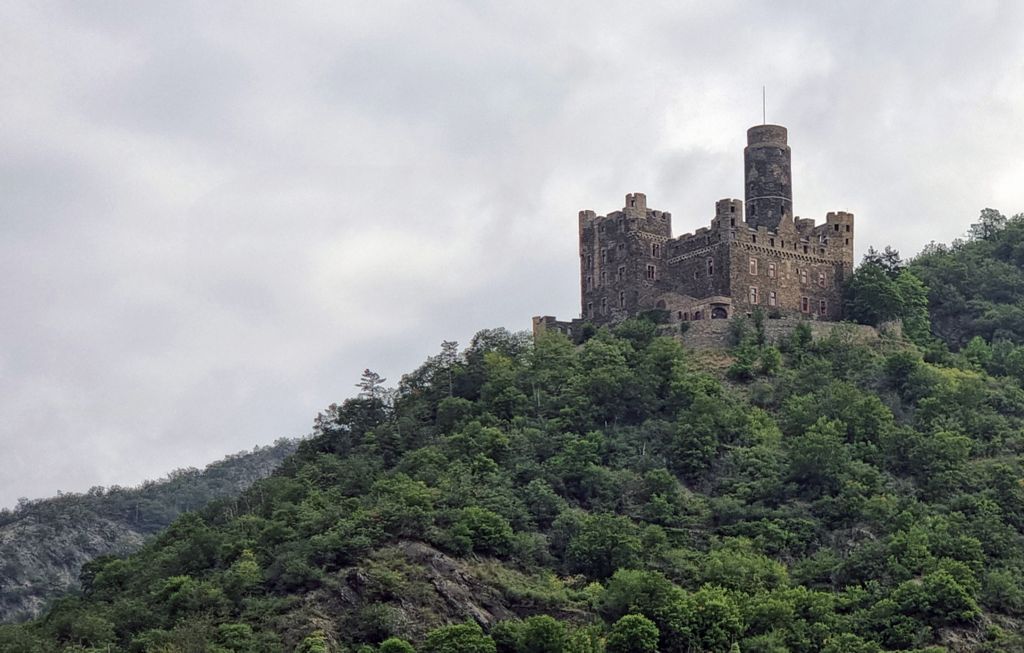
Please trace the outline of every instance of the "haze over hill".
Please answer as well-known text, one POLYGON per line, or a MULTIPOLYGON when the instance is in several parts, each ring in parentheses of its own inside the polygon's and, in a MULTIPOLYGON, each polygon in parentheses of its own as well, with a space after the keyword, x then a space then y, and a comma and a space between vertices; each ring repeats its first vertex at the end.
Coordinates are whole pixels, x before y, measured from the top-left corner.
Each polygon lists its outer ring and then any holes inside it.
POLYGON ((239 453, 208 465, 202 471, 194 468, 178 470, 158 481, 149 481, 138 487, 95 487, 85 494, 67 494, 54 498, 23 502, 13 511, 0 511, 0 623, 27 619, 38 615, 48 602, 76 589, 82 565, 101 555, 126 555, 139 549, 148 537, 168 526, 180 513, 201 508, 211 501, 236 496, 257 480, 267 477, 298 445, 298 441, 282 439, 273 445, 239 453))

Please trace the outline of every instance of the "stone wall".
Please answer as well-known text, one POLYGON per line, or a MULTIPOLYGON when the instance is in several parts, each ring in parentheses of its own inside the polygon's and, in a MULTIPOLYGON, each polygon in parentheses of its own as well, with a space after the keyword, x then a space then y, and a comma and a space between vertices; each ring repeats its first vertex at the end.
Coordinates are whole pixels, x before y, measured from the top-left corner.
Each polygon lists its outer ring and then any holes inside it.
MULTIPOLYGON (((842 322, 790 319, 765 319, 766 337, 769 343, 775 343, 792 334, 798 325, 805 324, 811 329, 812 337, 818 339, 829 336, 837 329, 848 331, 857 342, 870 342, 879 340, 879 330, 869 326, 842 322)), ((731 346, 730 333, 733 320, 704 320, 689 323, 687 331, 679 337, 684 345, 693 349, 724 349, 731 346)))

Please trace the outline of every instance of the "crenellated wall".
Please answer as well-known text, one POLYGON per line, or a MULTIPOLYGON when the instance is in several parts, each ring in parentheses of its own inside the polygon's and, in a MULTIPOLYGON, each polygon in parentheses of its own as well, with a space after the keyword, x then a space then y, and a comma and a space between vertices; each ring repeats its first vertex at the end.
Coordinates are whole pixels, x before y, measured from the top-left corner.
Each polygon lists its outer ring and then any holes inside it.
MULTIPOLYGON (((791 164, 787 130, 779 125, 759 125, 748 130, 744 156, 747 210, 743 200, 729 198, 716 201, 714 216, 707 225, 673 239, 671 213, 649 208, 645 193, 626 194, 623 209, 602 216, 588 209, 579 213, 581 319, 597 325, 615 323, 649 310, 667 310, 670 320, 678 322, 747 315, 759 307, 771 314, 796 316, 817 320, 839 320, 842 316, 842 287, 853 271, 854 215, 846 212, 828 213, 823 224, 793 216, 791 164)), ((534 318, 551 321, 571 330, 571 324, 551 318, 534 318)))

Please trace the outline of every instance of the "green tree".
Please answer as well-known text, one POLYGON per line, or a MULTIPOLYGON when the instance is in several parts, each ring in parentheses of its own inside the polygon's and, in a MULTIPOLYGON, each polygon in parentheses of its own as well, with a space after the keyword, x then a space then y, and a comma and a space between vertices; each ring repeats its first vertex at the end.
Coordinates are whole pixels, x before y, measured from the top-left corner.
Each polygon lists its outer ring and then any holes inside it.
POLYGON ((572 570, 584 573, 596 578, 606 578, 612 575, 617 569, 632 566, 638 559, 642 548, 635 524, 625 517, 604 513, 595 515, 587 515, 582 521, 579 531, 570 541, 566 554, 567 560, 572 570))
POLYGON ((489 636, 485 635, 479 625, 475 623, 468 622, 466 623, 441 627, 433 630, 428 633, 422 646, 422 653, 496 653, 495 643, 489 636))
POLYGON ((415 653, 414 647, 408 642, 402 639, 396 637, 392 637, 383 641, 378 648, 379 653, 415 653))
POLYGON ((519 653, 563 653, 567 639, 567 632, 564 624, 547 615, 540 615, 527 618, 523 623, 520 633, 519 648, 519 653))
POLYGON ((637 614, 630 614, 622 617, 613 625, 606 642, 607 653, 658 653, 659 629, 649 618, 637 614))

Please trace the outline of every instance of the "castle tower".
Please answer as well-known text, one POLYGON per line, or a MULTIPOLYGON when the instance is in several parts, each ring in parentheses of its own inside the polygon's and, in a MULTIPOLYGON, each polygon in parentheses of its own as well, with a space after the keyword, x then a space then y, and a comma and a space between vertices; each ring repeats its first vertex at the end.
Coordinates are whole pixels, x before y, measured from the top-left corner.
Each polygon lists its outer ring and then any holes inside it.
POLYGON ((793 217, 791 162, 791 152, 787 142, 787 128, 777 125, 758 125, 747 130, 748 145, 744 150, 745 180, 745 194, 748 224, 754 228, 764 226, 772 230, 777 228, 783 214, 793 217))

